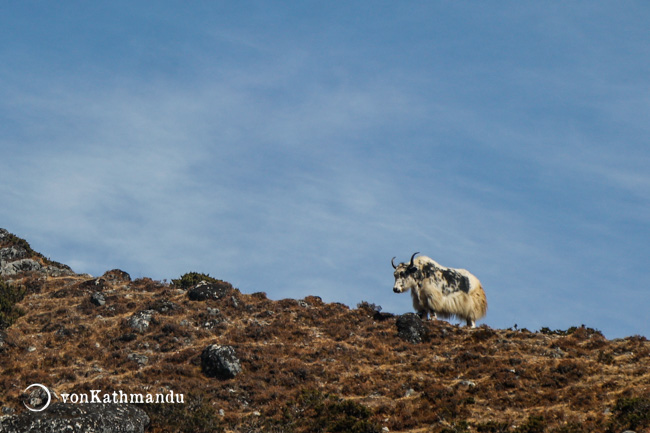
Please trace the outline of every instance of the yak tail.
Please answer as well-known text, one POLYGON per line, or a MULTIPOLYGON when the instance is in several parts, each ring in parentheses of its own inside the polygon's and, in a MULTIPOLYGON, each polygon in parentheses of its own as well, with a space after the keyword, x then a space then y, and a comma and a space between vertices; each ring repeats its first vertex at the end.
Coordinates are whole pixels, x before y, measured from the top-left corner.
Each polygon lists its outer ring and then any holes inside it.
POLYGON ((483 288, 479 282, 479 285, 469 293, 471 300, 472 307, 470 313, 472 317, 467 318, 475 321, 485 316, 488 306, 486 297, 483 288))

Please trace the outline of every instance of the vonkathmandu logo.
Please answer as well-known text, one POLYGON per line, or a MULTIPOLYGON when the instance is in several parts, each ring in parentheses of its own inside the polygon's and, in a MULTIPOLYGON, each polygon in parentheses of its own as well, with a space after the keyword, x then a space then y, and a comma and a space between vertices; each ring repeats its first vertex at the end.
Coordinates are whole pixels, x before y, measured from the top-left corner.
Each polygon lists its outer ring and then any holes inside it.
MULTIPOLYGON (((167 404, 184 404, 184 394, 176 393, 172 390, 166 393, 126 393, 120 390, 112 392, 102 392, 102 390, 90 390, 90 393, 60 393, 60 398, 64 404, 97 404, 101 403, 116 404, 142 404, 146 403, 167 404)), ((39 412, 44 410, 51 404, 51 392, 47 387, 41 384, 33 384, 25 389, 25 392, 34 387, 41 388, 41 396, 44 392, 47 396, 47 401, 42 407, 36 408, 24 403, 25 407, 31 411, 39 412)))
POLYGON ((140 393, 125 393, 121 390, 110 393, 104 393, 100 390, 91 390, 90 394, 86 393, 60 393, 63 403, 81 404, 86 403, 109 403, 116 404, 127 403, 131 404, 154 403, 184 403, 184 395, 176 393, 170 390, 167 394, 159 393, 154 394, 148 393, 144 394, 140 393))
MULTIPOLYGON (((41 384, 32 384, 25 389, 24 392, 26 392, 30 389, 35 387, 39 388, 44 392, 45 392, 47 396, 47 400, 43 407, 36 409, 38 408, 31 407, 24 402, 23 403, 27 409, 31 411, 38 412, 45 410, 50 404, 51 400, 51 394, 48 388, 45 386, 41 384)), ((29 402, 32 403, 32 401, 29 402)))

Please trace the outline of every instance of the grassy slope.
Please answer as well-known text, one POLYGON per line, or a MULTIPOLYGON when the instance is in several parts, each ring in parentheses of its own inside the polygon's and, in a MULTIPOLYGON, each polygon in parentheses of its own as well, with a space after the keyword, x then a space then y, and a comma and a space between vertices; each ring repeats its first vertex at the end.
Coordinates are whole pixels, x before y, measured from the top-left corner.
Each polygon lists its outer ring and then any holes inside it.
POLYGON ((189 301, 187 292, 151 279, 127 280, 104 278, 27 276, 20 283, 29 288, 19 306, 25 313, 6 333, 0 355, 0 405, 20 408, 20 394, 28 384, 43 383, 59 393, 91 390, 184 393, 188 403, 178 407, 146 406, 153 420, 149 431, 378 431, 385 426, 391 431, 453 432, 620 431, 629 427, 648 432, 650 419, 650 372, 646 371, 650 345, 642 336, 608 342, 598 331, 579 327, 570 333, 497 330, 484 327, 471 330, 440 321, 426 323, 431 339, 423 344, 411 344, 397 337, 395 317, 378 317, 370 306, 352 309, 340 304, 326 304, 316 297, 294 300, 269 300, 263 293, 241 294, 237 289, 221 300, 189 301), (222 381, 202 375, 199 356, 205 346, 215 343, 235 346, 244 371, 234 379, 222 381), (126 319, 139 310, 161 307, 161 301, 171 301, 179 307, 156 314, 154 323, 142 334, 127 328, 126 319), (107 303, 99 308, 89 301, 91 292, 102 291, 107 303), (148 362, 142 366, 127 357, 133 353, 147 356, 148 362))

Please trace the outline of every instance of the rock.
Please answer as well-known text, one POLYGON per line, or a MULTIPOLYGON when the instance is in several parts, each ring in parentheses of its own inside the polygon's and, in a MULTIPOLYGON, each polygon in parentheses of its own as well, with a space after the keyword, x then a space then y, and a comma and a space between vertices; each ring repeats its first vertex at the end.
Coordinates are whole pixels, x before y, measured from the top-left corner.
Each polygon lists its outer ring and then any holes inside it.
POLYGON ((21 259, 10 262, 4 264, 0 269, 0 275, 7 276, 11 276, 22 273, 29 272, 35 272, 43 270, 43 266, 38 262, 32 259, 21 259))
POLYGON ((43 268, 45 272, 48 276, 53 277, 71 276, 75 275, 74 271, 73 271, 69 268, 61 268, 54 266, 47 266, 43 268))
POLYGON ((136 363, 140 367, 141 367, 147 364, 149 360, 147 356, 140 354, 134 353, 132 353, 127 356, 127 359, 136 363))
POLYGON ((102 306, 106 303, 104 295, 100 292, 95 292, 91 295, 90 300, 90 302, 95 305, 98 306, 102 306))
POLYGON ((209 283, 205 281, 202 281, 188 290, 188 296, 190 300, 199 301, 204 301, 210 299, 217 300, 231 293, 233 289, 232 285, 225 282, 213 283, 209 283))
POLYGON ((54 403, 45 410, 41 412, 26 411, 18 415, 4 417, 0 423, 0 431, 4 433, 53 433, 57 432, 78 433, 143 433, 150 420, 146 413, 141 409, 133 405, 96 403, 90 404, 74 404, 54 403))
POLYGON ((156 323, 154 318, 155 310, 143 310, 132 315, 127 321, 127 326, 128 326, 137 332, 142 333, 146 331, 149 327, 152 322, 156 323))
POLYGON ((565 352, 558 347, 556 347, 551 350, 544 353, 544 355, 553 358, 557 359, 565 357, 565 352))
POLYGON ((13 261, 21 259, 26 258, 27 252, 24 248, 20 247, 13 246, 0 249, 0 263, 13 261))
POLYGON ((224 346, 213 344, 205 348, 201 355, 201 364, 202 370, 206 376, 213 377, 220 379, 229 379, 233 378, 242 371, 240 361, 237 357, 233 346, 224 346))
POLYGON ((159 313, 165 314, 180 310, 181 308, 179 305, 171 301, 163 299, 159 299, 148 305, 148 309, 153 310, 159 313))
POLYGON ((122 283, 127 283, 131 282, 131 278, 129 274, 119 269, 114 269, 106 272, 103 276, 104 279, 113 284, 122 283))
POLYGON ((413 313, 406 313, 398 318, 396 322, 399 337, 406 341, 413 343, 420 343, 428 340, 428 334, 427 330, 419 316, 413 313))
POLYGON ((103 278, 93 278, 82 282, 79 284, 79 288, 81 289, 97 291, 101 291, 107 288, 107 281, 103 278))
POLYGON ((25 404, 32 408, 37 409, 41 409, 47 404, 51 397, 45 390, 41 388, 35 387, 23 400, 25 404))

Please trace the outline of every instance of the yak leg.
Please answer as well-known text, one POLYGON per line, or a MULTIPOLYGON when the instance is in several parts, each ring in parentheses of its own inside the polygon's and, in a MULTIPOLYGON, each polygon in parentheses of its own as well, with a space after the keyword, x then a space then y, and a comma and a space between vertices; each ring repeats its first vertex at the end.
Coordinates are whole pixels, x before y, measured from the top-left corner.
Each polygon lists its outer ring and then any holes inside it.
POLYGON ((474 328, 476 327, 475 322, 474 320, 468 319, 467 320, 467 327, 474 328))
POLYGON ((425 311, 423 312, 419 312, 418 314, 422 320, 437 320, 437 317, 435 311, 431 311, 429 312, 425 311))

